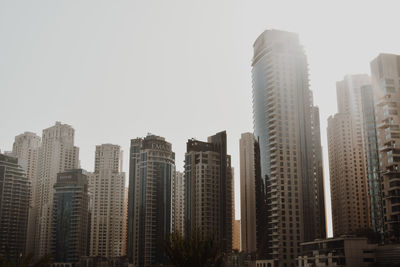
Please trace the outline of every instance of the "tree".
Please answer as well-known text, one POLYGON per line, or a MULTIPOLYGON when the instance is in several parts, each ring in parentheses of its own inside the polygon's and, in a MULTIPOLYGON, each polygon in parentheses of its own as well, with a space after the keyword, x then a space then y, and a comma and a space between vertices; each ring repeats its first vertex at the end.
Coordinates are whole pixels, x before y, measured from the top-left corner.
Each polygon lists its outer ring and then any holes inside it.
POLYGON ((172 265, 178 267, 217 267, 222 266, 224 257, 224 255, 221 251, 220 246, 215 240, 212 236, 202 239, 199 231, 195 230, 189 238, 183 238, 181 234, 176 232, 171 234, 168 239, 166 243, 166 253, 172 265))
POLYGON ((34 259, 33 254, 30 254, 18 260, 12 259, 6 255, 4 256, 0 256, 0 267, 50 267, 52 263, 52 259, 50 255, 46 255, 40 258, 36 261, 34 259))

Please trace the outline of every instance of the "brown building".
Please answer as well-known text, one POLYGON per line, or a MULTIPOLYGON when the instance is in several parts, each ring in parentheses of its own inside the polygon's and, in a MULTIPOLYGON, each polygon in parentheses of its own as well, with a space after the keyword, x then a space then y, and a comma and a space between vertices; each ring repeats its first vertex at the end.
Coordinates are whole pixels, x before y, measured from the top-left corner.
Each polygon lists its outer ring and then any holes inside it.
POLYGON ((352 75, 345 77, 344 81, 337 82, 337 93, 338 113, 328 118, 328 127, 327 131, 328 137, 329 164, 330 174, 333 229, 333 236, 339 236, 345 234, 350 234, 359 229, 366 228, 370 228, 370 220, 369 205, 367 173, 365 156, 365 151, 363 143, 363 127, 361 97, 361 87, 370 83, 368 75, 352 75))
POLYGON ((227 143, 226 132, 224 131, 208 138, 208 142, 203 142, 192 139, 188 140, 187 145, 187 151, 185 155, 185 225, 186 225, 185 234, 188 238, 194 231, 199 231, 201 237, 204 238, 214 237, 215 241, 221 244, 222 249, 226 253, 232 253, 233 200, 233 196, 232 192, 233 186, 232 172, 230 155, 227 155, 227 143))
POLYGON ((240 252, 241 250, 241 234, 240 227, 241 221, 239 220, 235 220, 233 221, 232 246, 232 250, 236 250, 240 252))
POLYGON ((400 148, 400 61, 400 55, 386 54, 381 54, 371 62, 372 87, 374 91, 375 104, 375 114, 376 118, 381 178, 382 201, 384 217, 384 230, 386 240, 390 242, 400 242, 400 148))

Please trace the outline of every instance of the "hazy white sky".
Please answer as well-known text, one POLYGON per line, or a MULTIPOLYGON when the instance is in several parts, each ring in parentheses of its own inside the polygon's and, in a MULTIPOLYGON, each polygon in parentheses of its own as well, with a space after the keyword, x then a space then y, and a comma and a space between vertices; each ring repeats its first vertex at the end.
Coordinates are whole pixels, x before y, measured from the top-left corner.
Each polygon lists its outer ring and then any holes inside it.
POLYGON ((40 135, 43 129, 53 125, 55 121, 71 124, 76 129, 76 145, 80 147, 81 166, 92 172, 93 166, 95 145, 105 143, 120 144, 125 152, 124 171, 128 172, 129 139, 144 136, 149 132, 166 137, 176 154, 177 169, 182 171, 187 139, 193 137, 203 140, 208 136, 222 130, 228 130, 228 151, 232 156, 236 177, 236 217, 239 217, 239 154, 238 141, 242 132, 252 131, 251 72, 252 45, 257 36, 268 27, 297 32, 308 56, 310 73, 311 88, 314 92, 314 101, 321 111, 321 133, 325 164, 325 182, 328 221, 331 234, 326 133, 327 117, 336 112, 335 82, 346 74, 369 73, 369 62, 381 52, 400 54, 399 1, 245 1, 241 0, 211 1, 167 0, 123 1, 33 1, 1 0, 0 8, 0 150, 11 150, 14 136, 25 131, 33 131, 40 135))

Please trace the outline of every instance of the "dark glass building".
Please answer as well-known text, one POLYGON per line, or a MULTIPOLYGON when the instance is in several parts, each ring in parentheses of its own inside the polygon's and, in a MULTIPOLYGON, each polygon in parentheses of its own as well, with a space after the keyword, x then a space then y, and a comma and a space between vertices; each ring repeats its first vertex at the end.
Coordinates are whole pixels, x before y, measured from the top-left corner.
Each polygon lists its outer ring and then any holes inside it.
POLYGON ((153 266, 156 264, 164 264, 167 260, 165 250, 165 241, 172 230, 172 186, 173 176, 175 172, 175 156, 170 143, 166 142, 163 137, 153 135, 149 135, 144 138, 131 139, 128 202, 128 236, 127 253, 130 263, 134 266, 153 266))
POLYGON ((307 58, 296 34, 288 32, 275 30, 266 30, 257 39, 254 44, 254 54, 252 66, 253 94, 253 117, 255 138, 259 141, 260 151, 261 176, 265 185, 267 226, 267 233, 265 239, 267 243, 266 253, 268 259, 273 259, 278 266, 294 266, 300 251, 300 242, 326 237, 324 198, 322 167, 322 157, 320 139, 318 110, 313 104, 312 93, 309 86, 307 58))
POLYGON ((384 230, 381 189, 381 181, 379 169, 379 154, 375 118, 374 99, 372 87, 373 86, 368 85, 361 87, 361 97, 363 121, 364 141, 365 152, 367 161, 368 189, 369 189, 370 207, 371 225, 373 230, 383 235, 384 230))
POLYGON ((89 212, 89 206, 88 183, 86 171, 79 169, 72 169, 57 175, 57 180, 54 186, 54 202, 52 232, 52 253, 54 261, 58 264, 70 264, 67 266, 73 266, 78 263, 80 256, 88 256, 88 234, 89 212))
POLYGON ((16 261, 25 255, 25 251, 27 232, 30 195, 30 182, 27 177, 26 173, 20 165, 18 165, 18 159, 16 158, 0 154, 0 256, 7 256, 16 261))

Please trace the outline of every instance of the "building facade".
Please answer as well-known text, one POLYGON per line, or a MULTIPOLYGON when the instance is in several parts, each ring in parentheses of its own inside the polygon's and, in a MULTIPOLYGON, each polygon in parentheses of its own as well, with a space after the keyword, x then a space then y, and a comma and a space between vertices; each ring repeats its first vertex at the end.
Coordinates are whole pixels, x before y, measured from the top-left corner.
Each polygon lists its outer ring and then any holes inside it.
POLYGON ((362 87, 370 84, 369 75, 349 75, 345 77, 343 81, 337 82, 337 95, 338 113, 328 118, 328 126, 327 130, 331 191, 333 234, 335 237, 353 233, 361 229, 370 228, 370 201, 368 193, 368 179, 366 153, 364 142, 363 113, 362 109, 361 92, 362 87))
POLYGON ((203 142, 192 139, 188 140, 187 145, 187 151, 185 156, 185 235, 188 239, 194 231, 198 231, 201 238, 205 239, 213 237, 215 242, 219 243, 223 252, 230 254, 232 250, 233 204, 233 178, 230 157, 227 153, 227 141, 226 132, 224 131, 208 138, 208 142, 203 142))
POLYGON ((374 231, 380 233, 383 237, 384 231, 382 197, 379 161, 379 154, 376 123, 375 116, 375 105, 372 87, 371 85, 366 85, 361 87, 361 95, 363 123, 364 145, 365 152, 367 163, 367 175, 370 204, 370 216, 371 226, 374 231))
POLYGON ((9 257, 12 259, 17 260, 26 255, 26 247, 27 233, 30 193, 30 182, 23 168, 18 163, 18 159, 17 158, 0 154, 0 255, 4 257, 9 257))
POLYGON ((175 232, 179 232, 182 235, 184 235, 185 227, 184 221, 184 217, 185 199, 184 200, 185 194, 185 188, 184 173, 182 172, 176 171, 175 173, 173 185, 173 220, 174 224, 173 228, 175 232))
POLYGON ((88 255, 88 240, 89 208, 89 200, 87 174, 83 169, 74 169, 62 172, 57 175, 57 180, 54 186, 52 232, 52 255, 55 262, 60 266, 67 264, 71 266, 79 262, 80 257, 88 255))
POLYGON ((31 186, 29 212, 28 224, 26 250, 27 254, 34 252, 34 248, 36 217, 36 211, 34 204, 35 195, 34 186, 36 183, 36 175, 38 163, 38 157, 39 149, 41 145, 41 138, 34 133, 29 132, 25 132, 17 136, 16 135, 13 145, 12 155, 18 158, 18 162, 21 167, 26 171, 28 180, 30 181, 31 186))
POLYGON ((124 255, 123 247, 124 245, 124 220, 125 216, 124 211, 125 189, 125 174, 122 170, 123 153, 119 145, 103 144, 96 146, 95 157, 95 167, 94 172, 89 174, 89 188, 91 197, 90 256, 113 257, 119 257, 124 255))
MULTIPOLYGON (((256 186, 256 179, 260 179, 260 177, 256 177, 256 168, 261 168, 256 165, 256 159, 255 148, 256 142, 252 133, 242 133, 240 141, 240 188, 241 210, 241 249, 246 253, 256 253, 257 249, 257 225, 256 221, 258 217, 256 213, 256 190, 263 188, 256 186)), ((263 199, 261 203, 266 202, 263 199)))
POLYGON ((128 250, 127 255, 130 263, 134 266, 152 266, 155 264, 162 264, 166 262, 165 246, 165 242, 168 236, 172 231, 172 214, 173 210, 172 199, 172 186, 175 169, 175 156, 170 143, 166 142, 164 138, 150 134, 143 138, 131 139, 130 158, 129 185, 128 222, 128 250))
POLYGON ((56 182, 57 174, 68 169, 77 169, 79 166, 79 149, 74 144, 74 130, 70 125, 57 123, 53 126, 43 130, 42 141, 42 145, 39 150, 37 176, 33 191, 35 192, 34 206, 36 210, 35 256, 42 256, 51 253, 52 231, 54 185, 56 182))
POLYGON ((319 127, 318 108, 313 106, 312 93, 309 88, 308 69, 306 56, 296 34, 277 30, 266 30, 257 39, 254 44, 254 55, 252 65, 253 97, 253 117, 255 138, 259 141, 260 151, 261 175, 266 187, 267 218, 265 223, 268 230, 265 238, 266 242, 266 257, 274 260, 278 266, 294 266, 300 251, 299 243, 305 240, 313 240, 317 238, 325 238, 326 234, 322 164, 322 158, 319 127))
POLYGON ((379 159, 381 178, 382 202, 384 217, 384 229, 386 241, 393 243, 400 243, 400 140, 400 55, 388 54, 381 54, 371 62, 371 78, 375 102, 375 112, 377 128, 377 134, 379 154, 379 159))
POLYGON ((298 267, 330 267, 343 266, 366 267, 376 266, 375 251, 377 244, 372 244, 368 242, 367 238, 347 237, 343 237, 339 238, 332 238, 307 242, 301 244, 302 250, 302 254, 298 257, 298 267))

